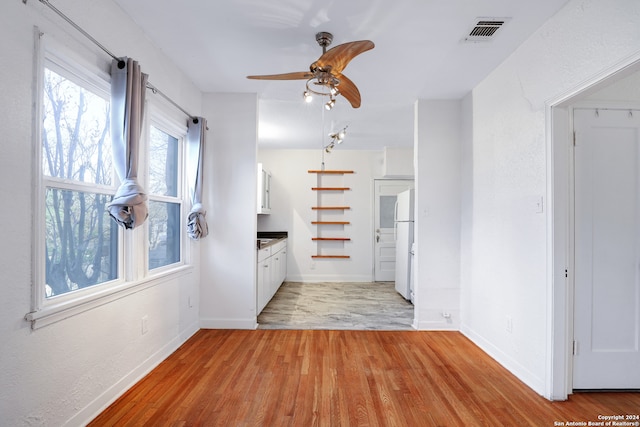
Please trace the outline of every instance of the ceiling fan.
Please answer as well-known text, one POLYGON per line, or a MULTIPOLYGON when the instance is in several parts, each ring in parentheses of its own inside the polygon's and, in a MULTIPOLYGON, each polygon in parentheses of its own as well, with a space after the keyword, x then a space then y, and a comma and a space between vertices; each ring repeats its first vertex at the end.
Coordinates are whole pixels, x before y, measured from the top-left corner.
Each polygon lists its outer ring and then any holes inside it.
POLYGON ((350 42, 339 45, 327 50, 333 39, 333 34, 326 32, 318 32, 316 36, 316 40, 323 50, 323 55, 310 65, 309 71, 295 72, 280 74, 246 76, 250 79, 271 80, 307 80, 304 97, 307 102, 311 102, 311 94, 329 96, 329 100, 324 106, 330 110, 335 104, 335 97, 340 94, 346 98, 354 108, 359 108, 361 104, 360 92, 352 81, 341 73, 355 56, 374 48, 374 42, 367 40, 350 42))

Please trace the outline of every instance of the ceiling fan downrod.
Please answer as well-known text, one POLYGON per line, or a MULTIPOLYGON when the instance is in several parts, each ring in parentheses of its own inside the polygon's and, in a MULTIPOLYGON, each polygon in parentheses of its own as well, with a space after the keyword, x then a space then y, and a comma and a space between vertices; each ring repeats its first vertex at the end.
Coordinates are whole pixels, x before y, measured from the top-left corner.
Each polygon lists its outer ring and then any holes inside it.
POLYGON ((323 54, 326 53, 326 48, 331 44, 333 40, 333 36, 331 33, 327 32, 318 32, 316 35, 316 39, 317 43, 321 46, 323 50, 323 54))

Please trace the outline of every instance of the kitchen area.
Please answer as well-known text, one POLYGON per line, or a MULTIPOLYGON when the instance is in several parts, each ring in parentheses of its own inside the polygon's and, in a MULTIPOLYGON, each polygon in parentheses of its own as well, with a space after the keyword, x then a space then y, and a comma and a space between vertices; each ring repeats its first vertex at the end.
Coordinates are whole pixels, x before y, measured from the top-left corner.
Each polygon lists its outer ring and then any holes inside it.
MULTIPOLYGON (((327 192, 313 191, 323 186, 317 173, 309 173, 319 170, 316 150, 275 150, 261 149, 258 154, 257 177, 257 256, 256 275, 257 279, 256 312, 261 325, 265 314, 261 315, 280 288, 295 287, 296 300, 289 303, 300 306, 303 298, 329 301, 334 296, 305 294, 309 290, 328 289, 340 283, 336 291, 342 295, 341 300, 330 303, 335 308, 344 302, 348 306, 334 318, 342 316, 344 321, 335 325, 347 327, 350 321, 347 317, 359 310, 357 300, 373 309, 377 318, 394 318, 393 312, 402 312, 403 319, 396 324, 395 329, 410 328, 413 317, 410 283, 411 240, 403 259, 407 266, 400 271, 407 272, 406 291, 395 291, 393 278, 383 282, 376 282, 374 275, 374 226, 373 222, 374 198, 372 185, 375 179, 385 178, 385 152, 370 150, 344 150, 333 154, 326 166, 327 170, 354 171, 333 179, 338 181, 329 184, 332 200, 328 203, 327 192), (386 299, 394 299, 398 307, 386 311, 383 306, 395 306, 383 300, 368 300, 367 296, 377 284, 388 286, 391 291, 384 291, 386 299), (324 203, 345 208, 320 220, 314 208, 324 203), (365 296, 349 296, 351 286, 365 296), (319 230, 318 221, 324 225, 319 230), (326 257, 317 254, 332 254, 326 257)), ((412 178, 412 170, 404 175, 395 175, 388 178, 412 178)), ((411 164, 412 150, 406 150, 406 163, 411 164)), ((325 318, 332 318, 330 312, 325 318)), ((290 289, 282 289, 285 294, 290 289)))

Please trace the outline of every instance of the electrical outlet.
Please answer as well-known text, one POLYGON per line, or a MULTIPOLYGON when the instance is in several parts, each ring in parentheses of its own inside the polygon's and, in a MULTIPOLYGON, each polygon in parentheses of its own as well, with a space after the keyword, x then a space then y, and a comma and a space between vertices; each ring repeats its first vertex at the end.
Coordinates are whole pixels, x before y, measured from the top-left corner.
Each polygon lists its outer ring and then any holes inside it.
POLYGON ((141 322, 141 332, 143 335, 147 333, 148 331, 148 316, 146 315, 142 317, 141 322))
POLYGON ((188 298, 188 306, 189 308, 193 308, 192 299, 190 295, 188 298))
POLYGON ((506 330, 508 333, 512 333, 513 331, 513 320, 511 316, 506 316, 506 330))

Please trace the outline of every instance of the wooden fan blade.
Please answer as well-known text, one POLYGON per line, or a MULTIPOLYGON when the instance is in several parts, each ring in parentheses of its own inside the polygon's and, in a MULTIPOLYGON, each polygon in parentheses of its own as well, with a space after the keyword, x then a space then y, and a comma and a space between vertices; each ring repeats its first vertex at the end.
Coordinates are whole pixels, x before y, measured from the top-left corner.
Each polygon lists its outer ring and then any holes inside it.
POLYGON ((359 91, 353 82, 345 76, 341 74, 334 76, 339 79, 340 83, 338 86, 339 93, 343 96, 349 101, 353 108, 359 108, 361 104, 361 96, 359 91))
POLYGON ((315 76, 307 70, 302 72, 295 72, 279 74, 269 75, 259 75, 247 76, 248 79, 271 80, 307 80, 315 76))
POLYGON ((341 73, 350 61, 356 56, 371 49, 375 46, 373 42, 368 40, 363 40, 341 44, 330 49, 319 58, 311 67, 312 71, 314 69, 314 65, 321 69, 325 69, 331 66, 331 72, 335 75, 341 73))

